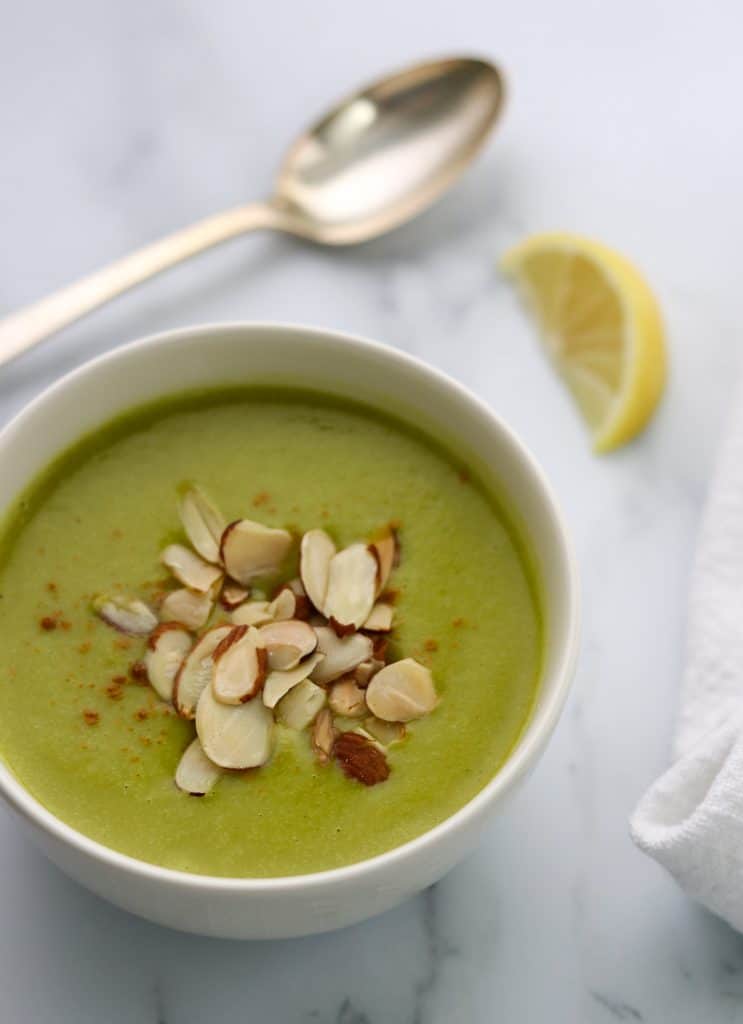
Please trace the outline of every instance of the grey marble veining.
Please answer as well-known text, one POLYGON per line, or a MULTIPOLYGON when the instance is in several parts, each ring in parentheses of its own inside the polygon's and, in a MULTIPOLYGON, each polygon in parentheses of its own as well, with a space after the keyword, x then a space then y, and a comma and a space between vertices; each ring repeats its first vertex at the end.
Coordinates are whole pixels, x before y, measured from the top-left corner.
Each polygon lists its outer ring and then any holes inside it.
POLYGON ((203 1020, 289 1024, 540 1024, 544 1022, 689 1024, 743 1020, 743 938, 689 903, 628 841, 626 819, 642 791, 667 760, 683 651, 686 591, 705 488, 741 361, 739 298, 743 140, 730 105, 743 86, 738 50, 743 16, 732 0, 709 9, 658 0, 613 5, 535 0, 510 6, 475 0, 446 5, 380 0, 375 4, 165 0, 145 5, 95 0, 37 1, 6 9, 0 41, 0 224, 0 313, 37 297, 111 258, 222 206, 265 194, 285 142, 316 110, 357 80, 421 54, 476 49, 501 58, 513 83, 509 108, 496 142, 457 192, 411 227, 359 249, 332 253, 267 235, 234 243, 131 294, 0 373, 0 420, 5 421, 48 383, 92 356, 137 336, 182 324, 237 318, 295 320, 365 333, 423 357, 472 388, 509 420, 544 465, 571 525, 585 585, 585 634, 576 686, 554 740, 529 784, 488 828, 477 851, 433 889, 371 922, 331 935, 279 943, 234 944, 170 933, 120 912, 73 885, 24 842, 6 815, 0 816, 0 990, 3 1024, 202 1024, 203 1020), (673 368, 666 403, 642 441, 605 460, 593 458, 569 402, 548 370, 510 290, 494 271, 497 254, 524 234, 556 226, 596 234, 637 258, 662 300, 671 339, 673 368))

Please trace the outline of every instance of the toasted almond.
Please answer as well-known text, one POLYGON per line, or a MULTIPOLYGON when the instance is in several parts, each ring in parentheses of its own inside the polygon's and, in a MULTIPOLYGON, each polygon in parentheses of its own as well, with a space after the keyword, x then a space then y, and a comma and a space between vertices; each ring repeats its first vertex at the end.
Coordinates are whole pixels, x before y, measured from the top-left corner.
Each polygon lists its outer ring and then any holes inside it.
POLYGON ((223 768, 242 769, 257 767, 265 763, 270 756, 273 727, 273 717, 271 711, 265 707, 261 699, 235 705, 222 703, 216 699, 211 686, 207 686, 200 696, 196 712, 196 730, 205 753, 210 760, 223 768))
POLYGON ((183 527, 194 549, 208 562, 217 563, 219 559, 219 549, 220 541, 225 525, 224 519, 209 499, 198 488, 192 488, 179 500, 178 511, 183 527))
POLYGON ((322 708, 315 719, 312 732, 311 745, 319 764, 327 764, 330 759, 337 734, 333 724, 332 715, 328 708, 322 708))
POLYGON ((377 596, 384 590, 392 570, 397 563, 399 556, 399 547, 396 533, 391 528, 388 533, 380 539, 375 541, 369 546, 376 558, 378 564, 375 596, 377 596))
POLYGON ((220 603, 225 610, 232 611, 236 609, 246 601, 250 595, 249 589, 243 587, 233 581, 229 580, 223 586, 220 596, 220 603))
POLYGON ((358 687, 352 677, 343 678, 332 684, 328 693, 328 705, 335 714, 349 718, 356 718, 363 717, 367 712, 364 691, 358 687))
POLYGON ((246 626, 236 626, 221 642, 214 652, 214 671, 212 679, 212 688, 218 701, 227 704, 240 704, 249 701, 259 692, 266 678, 266 652, 256 644, 257 635, 246 626))
POLYGON ((322 684, 327 684, 351 672, 360 664, 372 656, 372 640, 359 632, 340 639, 330 627, 320 626, 314 629, 317 639, 318 650, 325 655, 324 659, 315 669, 312 674, 313 681, 322 684))
POLYGON ((147 650, 143 658, 150 684, 162 699, 168 701, 172 700, 174 680, 192 645, 191 635, 176 622, 166 622, 157 627, 149 637, 147 650))
POLYGON ((394 616, 394 609, 391 604, 383 602, 377 602, 373 607, 371 612, 363 625, 363 629, 372 632, 389 632, 392 628, 394 616))
POLYGON ((313 529, 304 534, 300 548, 300 578, 307 596, 311 602, 318 611, 323 611, 327 592, 330 561, 336 553, 335 543, 323 529, 313 529))
POLYGON ((184 752, 178 765, 175 776, 176 786, 183 791, 195 796, 204 796, 211 790, 223 773, 222 769, 211 761, 204 752, 200 742, 197 736, 189 745, 184 752))
POLYGON ((261 600, 262 601, 250 601, 240 605, 232 612, 230 617, 233 623, 237 625, 259 626, 272 622, 272 616, 270 611, 269 602, 261 600))
POLYGON ((288 620, 294 618, 297 605, 297 596, 290 587, 286 586, 280 590, 276 596, 270 603, 268 607, 271 617, 275 621, 288 620))
POLYGON ((160 617, 162 621, 177 621, 190 630, 195 631, 203 627, 211 614, 214 602, 211 593, 204 594, 184 588, 169 592, 160 608, 160 617))
POLYGON ((180 582, 190 589, 202 593, 207 593, 222 577, 222 571, 217 567, 208 563, 190 549, 180 544, 172 544, 165 548, 160 556, 160 560, 173 574, 180 582))
POLYGON ((299 597, 306 597, 307 595, 304 587, 302 583, 301 578, 297 577, 289 581, 286 585, 299 597))
POLYGON ((330 561, 327 592, 323 611, 328 618, 343 626, 352 625, 357 629, 361 627, 371 612, 376 595, 377 561, 375 556, 365 544, 354 544, 336 554, 330 561))
POLYGON ((371 786, 384 781, 389 777, 390 772, 385 755, 369 738, 358 732, 345 732, 336 738, 333 748, 333 755, 338 760, 345 775, 358 781, 367 786, 371 786))
POLYGON ((353 671, 353 676, 358 686, 363 689, 367 687, 369 682, 377 672, 383 668, 385 663, 383 661, 372 658, 358 665, 353 671))
POLYGON ((198 702, 202 692, 211 682, 214 669, 213 654, 224 638, 231 633, 232 627, 227 625, 213 627, 200 638, 185 659, 174 680, 173 702, 180 716, 189 719, 194 718, 198 702))
POLYGON ((409 657, 386 666, 373 677, 366 690, 366 698, 367 704, 373 715, 385 721, 396 722, 406 722, 423 717, 436 707, 437 697, 431 673, 427 668, 409 657))
POLYGON ((346 625, 337 621, 332 615, 328 621, 329 625, 340 639, 350 635, 357 631, 355 625, 351 623, 346 625))
POLYGON ((364 728, 372 737, 380 742, 385 746, 389 746, 400 741, 405 737, 406 731, 405 725, 401 722, 391 722, 385 721, 374 716, 370 716, 364 720, 363 724, 364 728))
POLYGON ((291 534, 282 529, 271 528, 249 520, 245 519, 235 521, 227 526, 222 534, 220 550, 223 562, 229 575, 239 583, 247 586, 255 578, 277 570, 288 553, 292 540, 291 534))
POLYGON ((112 596, 100 595, 94 599, 93 606, 100 618, 113 628, 122 633, 133 636, 147 636, 158 624, 158 619, 150 608, 142 600, 128 598, 121 596, 112 596))
POLYGON ((275 712, 278 721, 290 728, 300 731, 310 725, 326 702, 326 691, 309 680, 305 679, 289 691, 278 704, 275 712))
POLYGON ((259 631, 261 642, 266 649, 268 656, 268 665, 271 670, 288 670, 297 666, 302 659, 313 652, 318 644, 318 638, 315 631, 305 622, 297 620, 285 620, 285 621, 270 623, 261 627, 259 631))
POLYGON ((302 660, 294 669, 283 671, 278 670, 269 672, 262 691, 263 701, 267 707, 272 708, 292 689, 310 675, 314 668, 324 657, 321 653, 317 652, 302 660))

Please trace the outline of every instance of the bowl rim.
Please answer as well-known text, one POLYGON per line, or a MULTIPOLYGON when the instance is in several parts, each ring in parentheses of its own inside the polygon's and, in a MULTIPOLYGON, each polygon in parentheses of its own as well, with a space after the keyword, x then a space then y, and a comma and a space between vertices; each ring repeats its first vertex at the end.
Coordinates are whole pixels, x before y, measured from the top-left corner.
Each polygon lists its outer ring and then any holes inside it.
POLYGON ((45 403, 72 384, 107 363, 126 360, 141 350, 209 335, 247 331, 265 334, 300 333, 321 341, 342 342, 356 348, 373 352, 393 365, 401 365, 451 391, 492 422, 532 478, 543 506, 552 520, 564 564, 567 606, 559 659, 551 674, 555 681, 548 701, 533 713, 508 757, 486 785, 461 807, 428 830, 402 844, 371 857, 334 868, 302 874, 259 878, 209 875, 166 868, 114 850, 65 823, 40 803, 1 760, 0 765, 0 795, 25 819, 63 844, 111 868, 139 876, 142 880, 182 888, 216 892, 277 894, 352 882, 424 853, 429 847, 433 847, 448 833, 458 831, 483 814, 498 798, 502 798, 530 770, 545 747, 557 723, 568 694, 578 656, 581 612, 577 561, 561 508, 540 465, 519 437, 487 403, 454 378, 417 357, 386 344, 341 330, 282 321, 221 321, 159 331, 107 351, 81 364, 48 385, 2 427, 0 434, 0 460, 3 449, 45 403))

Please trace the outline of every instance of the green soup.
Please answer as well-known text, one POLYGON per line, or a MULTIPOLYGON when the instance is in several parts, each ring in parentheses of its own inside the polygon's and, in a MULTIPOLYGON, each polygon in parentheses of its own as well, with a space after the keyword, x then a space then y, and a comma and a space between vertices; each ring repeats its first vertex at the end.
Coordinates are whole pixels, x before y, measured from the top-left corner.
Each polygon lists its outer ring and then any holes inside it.
POLYGON ((17 778, 45 807, 75 829, 120 852, 169 868, 213 875, 267 877, 321 871, 368 858, 414 838, 455 812, 487 784, 509 755, 529 718, 538 685, 543 638, 539 599, 523 543, 499 504, 457 458, 415 430, 368 409, 304 392, 247 390, 193 394, 136 410, 66 452, 30 487, 7 519, 0 548, 0 754, 17 778), (130 664, 142 656, 144 641, 119 636, 91 613, 91 598, 100 591, 120 587, 144 595, 166 575, 157 557, 165 544, 182 539, 175 511, 177 493, 190 481, 204 487, 230 520, 242 516, 299 532, 322 525, 341 546, 368 537, 389 520, 399 520, 402 557, 391 582, 398 593, 392 655, 414 657, 431 668, 441 702, 430 716, 409 725, 404 741, 389 748, 390 779, 369 789, 344 776, 335 762, 322 767, 313 759, 307 735, 277 727, 273 758, 263 768, 227 776, 202 800, 181 793, 173 783, 174 771, 194 728, 127 675, 130 664))

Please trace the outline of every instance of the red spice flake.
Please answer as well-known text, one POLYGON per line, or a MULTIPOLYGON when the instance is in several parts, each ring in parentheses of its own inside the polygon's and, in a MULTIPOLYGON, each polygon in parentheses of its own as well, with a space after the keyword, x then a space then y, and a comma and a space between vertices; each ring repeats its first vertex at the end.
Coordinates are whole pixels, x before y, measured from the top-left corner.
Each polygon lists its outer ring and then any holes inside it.
POLYGON ((252 503, 254 507, 259 507, 268 503, 271 499, 271 495, 266 491, 262 491, 257 494, 253 497, 252 503))
POLYGON ((137 763, 140 761, 140 757, 136 755, 135 755, 130 758, 130 762, 133 763, 137 763))
POLYGON ((114 646, 122 650, 126 650, 130 649, 131 645, 131 640, 125 637, 119 637, 114 642, 114 646))
POLYGON ((148 747, 151 745, 152 741, 150 737, 144 736, 140 737, 139 741, 143 746, 148 747))
POLYGON ((452 620, 452 626, 456 628, 460 628, 465 625, 465 619, 461 617, 457 617, 452 620))
POLYGON ((54 582, 49 581, 46 585, 46 589, 51 593, 55 593, 57 590, 57 584, 54 582))
POLYGON ((146 685, 148 681, 148 675, 146 666, 144 662, 140 660, 137 660, 130 665, 129 671, 131 678, 142 685, 146 685))
POLYGON ((69 631, 72 627, 70 622, 66 620, 60 620, 59 623, 60 627, 65 631, 69 631))
POLYGON ((150 716, 150 711, 145 708, 138 708, 134 713, 134 718, 139 721, 143 721, 147 720, 150 716))
POLYGON ((123 530, 119 528, 114 528, 111 532, 111 537, 114 539, 119 539, 123 538, 124 534, 123 530))
POLYGON ((460 483, 464 484, 468 484, 471 478, 468 469, 463 468, 458 471, 457 475, 460 483))
POLYGON ((321 518, 324 519, 328 519, 330 515, 329 511, 326 509, 322 509, 320 513, 321 518))
POLYGON ((429 652, 433 652, 438 650, 439 646, 438 641, 432 638, 428 638, 424 643, 424 649, 429 652))
POLYGON ((394 605, 395 605, 399 597, 400 593, 399 589, 392 588, 384 591, 379 597, 378 601, 394 605))
POLYGON ((127 682, 127 677, 124 675, 116 675, 112 677, 112 682, 120 686, 124 686, 127 682))
POLYGON ((90 652, 92 645, 90 641, 86 641, 77 648, 78 652, 82 654, 86 654, 90 652))
POLYGON ((83 709, 82 715, 85 722, 88 726, 94 726, 98 724, 100 719, 100 715, 97 711, 90 709, 83 709))
POLYGON ((52 631, 57 628, 58 622, 56 618, 52 616, 45 616, 41 619, 39 624, 42 630, 47 631, 52 631))
POLYGON ((108 698, 115 701, 118 701, 122 699, 124 695, 121 685, 115 682, 111 682, 105 689, 105 692, 108 698))

